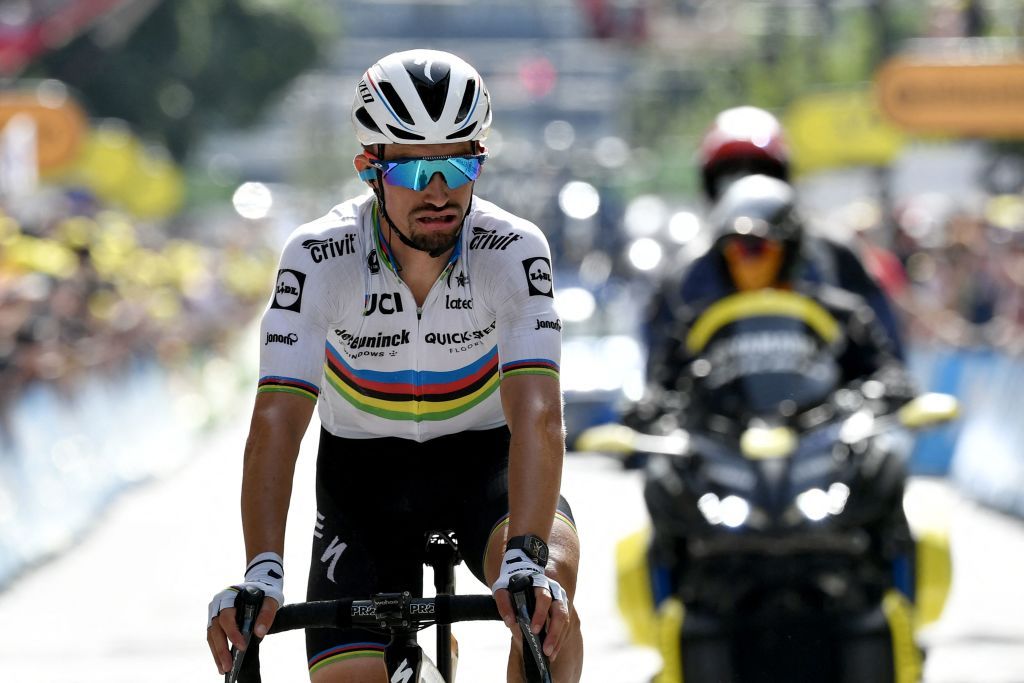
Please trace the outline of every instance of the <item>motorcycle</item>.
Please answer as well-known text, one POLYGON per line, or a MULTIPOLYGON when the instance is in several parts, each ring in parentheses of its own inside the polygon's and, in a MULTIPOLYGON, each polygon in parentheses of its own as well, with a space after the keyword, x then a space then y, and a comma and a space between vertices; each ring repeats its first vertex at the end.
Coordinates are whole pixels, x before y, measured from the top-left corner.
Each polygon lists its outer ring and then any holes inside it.
MULTIPOLYGON (((922 652, 915 641, 915 629, 939 616, 951 577, 948 547, 943 538, 913 534, 902 505, 913 431, 954 419, 958 411, 955 397, 926 393, 885 414, 871 398, 873 386, 837 390, 808 409, 782 417, 778 411, 761 410, 731 419, 718 415, 700 430, 674 429, 664 434, 645 434, 620 424, 596 426, 583 432, 576 443, 578 451, 647 454, 644 493, 653 528, 624 539, 617 549, 620 608, 636 641, 658 647, 664 665, 655 683, 833 681, 837 683, 910 683, 921 678, 922 652)), ((776 377, 768 395, 801 396, 804 376, 776 377)))

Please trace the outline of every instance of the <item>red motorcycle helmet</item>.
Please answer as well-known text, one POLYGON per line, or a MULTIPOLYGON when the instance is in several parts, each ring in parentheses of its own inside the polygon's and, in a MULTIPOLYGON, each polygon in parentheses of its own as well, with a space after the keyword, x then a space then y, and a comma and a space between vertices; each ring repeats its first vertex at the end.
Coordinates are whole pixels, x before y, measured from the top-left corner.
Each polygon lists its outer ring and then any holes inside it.
POLYGON ((712 202, 716 202, 729 182, 745 175, 758 174, 770 176, 789 182, 789 152, 779 120, 766 110, 751 106, 742 106, 724 110, 718 114, 702 140, 699 153, 702 185, 706 198, 712 202))

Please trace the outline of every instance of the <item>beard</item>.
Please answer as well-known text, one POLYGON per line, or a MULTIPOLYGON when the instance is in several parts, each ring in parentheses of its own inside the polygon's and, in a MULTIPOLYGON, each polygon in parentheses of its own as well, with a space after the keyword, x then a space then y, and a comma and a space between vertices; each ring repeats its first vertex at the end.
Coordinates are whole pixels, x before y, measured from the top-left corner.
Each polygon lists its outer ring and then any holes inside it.
POLYGON ((453 247, 458 240, 461 230, 461 223, 449 232, 432 231, 428 233, 412 230, 408 240, 418 249, 425 252, 442 253, 453 247))
POLYGON ((460 216, 455 226, 449 231, 432 230, 428 231, 420 230, 415 227, 416 222, 412 217, 415 212, 411 212, 407 222, 409 240, 415 248, 433 254, 440 254, 454 247, 460 236, 466 213, 458 207, 450 207, 456 209, 456 213, 460 216))

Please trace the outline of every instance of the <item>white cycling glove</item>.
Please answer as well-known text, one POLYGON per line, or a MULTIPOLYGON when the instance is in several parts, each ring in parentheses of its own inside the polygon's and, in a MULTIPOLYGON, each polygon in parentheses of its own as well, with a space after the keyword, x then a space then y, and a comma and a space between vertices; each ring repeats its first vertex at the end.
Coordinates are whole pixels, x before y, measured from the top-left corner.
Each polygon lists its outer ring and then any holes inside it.
POLYGON ((271 552, 264 552, 253 558, 246 570, 243 583, 231 586, 215 595, 208 608, 208 616, 207 629, 223 609, 234 607, 238 592, 248 587, 253 587, 262 590, 266 597, 275 599, 279 606, 284 604, 283 589, 283 564, 282 559, 278 554, 271 552))
POLYGON ((544 573, 544 569, 534 562, 521 549, 510 549, 505 552, 501 565, 500 575, 492 587, 492 594, 502 589, 507 590, 512 577, 521 574, 529 575, 532 581, 533 586, 546 589, 551 593, 553 601, 562 601, 567 603, 567 594, 558 582, 544 573))

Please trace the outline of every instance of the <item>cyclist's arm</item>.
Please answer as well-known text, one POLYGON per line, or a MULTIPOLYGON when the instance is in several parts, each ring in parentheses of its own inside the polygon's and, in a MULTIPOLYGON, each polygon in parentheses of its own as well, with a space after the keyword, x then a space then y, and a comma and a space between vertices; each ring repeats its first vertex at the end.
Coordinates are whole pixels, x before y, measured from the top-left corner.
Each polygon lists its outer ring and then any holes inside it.
POLYGON ((509 460, 509 537, 532 534, 545 539, 549 537, 559 495, 564 451, 560 390, 558 378, 541 375, 520 375, 505 378, 501 385, 502 404, 511 433, 509 460))
POLYGON ((346 283, 339 283, 329 276, 330 271, 311 261, 307 249, 301 247, 311 235, 322 239, 339 232, 311 232, 305 225, 290 237, 283 251, 274 292, 261 321, 260 346, 260 379, 244 456, 242 490, 242 519, 247 561, 262 552, 273 552, 283 556, 284 531, 295 463, 300 443, 310 420, 319 392, 329 311, 325 310, 329 302, 339 299, 338 293, 346 283))
POLYGON ((299 229, 290 237, 283 251, 274 292, 261 321, 260 348, 260 379, 244 455, 241 508, 247 560, 265 552, 277 553, 282 558, 287 514, 297 453, 316 404, 322 379, 327 320, 339 312, 331 307, 351 283, 331 275, 337 272, 352 272, 351 268, 328 269, 312 261, 304 244, 343 235, 342 229, 315 231, 316 223, 299 229))
MULTIPOLYGON (((507 249, 477 252, 478 265, 474 275, 481 285, 478 314, 495 319, 502 376, 501 397, 505 417, 511 432, 509 459, 509 536, 535 535, 547 541, 550 537, 560 488, 564 444, 559 377, 562 324, 554 307, 554 283, 549 251, 542 233, 534 225, 521 221, 513 226, 520 238, 507 249)), ((544 646, 553 651, 568 629, 569 609, 565 594, 553 575, 539 582, 534 571, 536 604, 532 615, 535 632, 547 621, 548 631, 544 646)), ((500 615, 511 628, 515 622, 510 596, 506 590, 493 588, 500 615)), ((507 581, 510 565, 502 562, 501 571, 507 581)), ((536 571, 546 573, 543 567, 536 566, 536 571)))
MULTIPOLYGON (((244 455, 241 506, 247 565, 258 554, 269 551, 283 556, 284 534, 295 462, 303 434, 312 414, 314 402, 305 397, 284 393, 263 393, 257 395, 244 455)), ((235 622, 235 610, 231 608, 222 611, 209 627, 207 640, 221 673, 230 670, 231 664, 228 643, 244 650, 245 641, 235 622)), ((261 638, 272 623, 279 605, 269 599, 264 602, 253 629, 261 638)))
POLYGON ((530 534, 547 540, 550 534, 558 498, 564 449, 559 372, 562 324, 554 305, 554 278, 548 245, 539 229, 523 220, 508 226, 500 225, 495 229, 514 230, 519 237, 507 250, 481 251, 476 255, 486 264, 478 269, 482 294, 479 311, 485 319, 494 314, 502 376, 500 390, 503 411, 511 433, 509 460, 509 537, 530 534))
POLYGON ((241 504, 242 521, 247 561, 262 552, 271 551, 283 556, 285 527, 292 486, 293 473, 301 441, 310 421, 315 403, 306 397, 285 393, 259 393, 256 399, 244 455, 241 504))
MULTIPOLYGON (((511 434, 509 457, 509 538, 530 534, 549 541, 560 490, 564 449, 564 436, 559 382, 555 376, 525 374, 503 378, 501 388, 502 404, 511 434)), ((537 588, 532 623, 535 634, 547 623, 548 631, 544 643, 546 653, 550 655, 558 649, 569 623, 569 609, 565 599, 554 600, 556 588, 552 585, 550 593, 537 588)), ((499 612, 510 627, 514 616, 510 598, 506 592, 499 590, 495 597, 499 612)))

